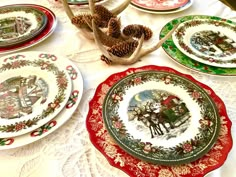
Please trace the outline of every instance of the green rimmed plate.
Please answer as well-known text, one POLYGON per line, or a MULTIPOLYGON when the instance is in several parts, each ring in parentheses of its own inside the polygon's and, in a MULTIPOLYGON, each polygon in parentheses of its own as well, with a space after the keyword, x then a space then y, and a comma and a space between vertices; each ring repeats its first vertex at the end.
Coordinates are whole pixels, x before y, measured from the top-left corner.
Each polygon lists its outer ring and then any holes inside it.
POLYGON ((108 131, 114 140, 118 143, 120 147, 133 156, 142 160, 156 164, 167 165, 176 165, 188 163, 197 160, 208 152, 214 144, 218 136, 220 120, 216 106, 206 91, 191 80, 174 73, 166 71, 158 71, 150 70, 131 74, 123 78, 112 86, 105 97, 103 105, 103 120, 108 131))
MULTIPOLYGON (((162 46, 162 47, 167 54, 172 59, 176 62, 190 69, 192 69, 196 71, 214 75, 225 76, 235 76, 236 74, 236 68, 227 68, 219 67, 208 65, 198 61, 193 60, 193 59, 186 55, 182 53, 179 49, 175 44, 172 37, 171 37, 165 41, 162 46)), ((175 19, 167 23, 162 29, 160 33, 160 38, 162 38, 177 24, 192 20, 196 18, 199 19, 211 19, 217 21, 226 21, 229 23, 233 23, 232 21, 213 16, 197 15, 193 15, 191 16, 186 16, 178 18, 175 19)))
POLYGON ((0 8, 0 47, 7 47, 22 43, 27 41, 33 38, 37 35, 46 27, 48 19, 45 13, 36 8, 22 5, 18 5, 4 6, 0 8))

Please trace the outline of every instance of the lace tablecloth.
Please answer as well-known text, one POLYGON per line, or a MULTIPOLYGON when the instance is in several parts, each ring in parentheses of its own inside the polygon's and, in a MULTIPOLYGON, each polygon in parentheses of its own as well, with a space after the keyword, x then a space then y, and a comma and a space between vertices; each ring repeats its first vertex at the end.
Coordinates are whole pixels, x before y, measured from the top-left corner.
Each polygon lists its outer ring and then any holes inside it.
MULTIPOLYGON (((116 72, 125 70, 130 66, 108 66, 99 59, 99 53, 96 46, 90 41, 84 38, 76 28, 71 24, 60 3, 53 0, 1 0, 1 5, 21 3, 36 3, 47 7, 55 13, 58 19, 58 24, 54 33, 44 41, 39 44, 23 51, 39 51, 56 52, 67 57, 76 63, 83 76, 84 82, 84 91, 82 99, 76 112, 69 121, 57 130, 40 140, 25 146, 13 149, 0 151, 0 177, 88 177, 127 176, 125 173, 111 166, 100 152, 91 143, 86 129, 85 122, 88 111, 88 106, 89 100, 93 97, 96 87, 110 75, 116 72)), ((221 97, 226 106, 229 117, 233 123, 232 130, 233 140, 236 140, 236 77, 220 77, 208 75, 189 70, 181 66, 170 60, 161 48, 145 57, 131 67, 137 67, 151 64, 171 67, 183 73, 190 74, 199 81, 211 87, 217 95, 221 97)), ((174 18, 186 15, 192 15, 199 14, 220 16, 226 18, 236 21, 236 13, 232 11, 218 0, 195 0, 192 6, 185 11, 174 14, 159 15, 142 12, 137 10, 131 6, 121 13, 121 19, 124 24, 137 23, 151 27, 154 32, 154 40, 158 38, 159 33, 162 27, 168 22, 174 18)), ((236 169, 234 163, 236 160, 236 148, 234 144, 233 147, 224 165, 218 169, 206 175, 206 177, 231 177, 236 176, 236 169)), ((74 7, 75 12, 79 10, 74 7)))

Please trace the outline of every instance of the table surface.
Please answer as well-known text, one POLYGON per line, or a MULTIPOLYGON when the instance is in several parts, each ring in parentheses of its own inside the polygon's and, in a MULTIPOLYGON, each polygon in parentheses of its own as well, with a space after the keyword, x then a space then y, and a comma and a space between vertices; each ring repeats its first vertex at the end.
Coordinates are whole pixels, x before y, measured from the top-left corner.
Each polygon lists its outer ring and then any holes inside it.
MULTIPOLYGON (((68 58, 74 62, 81 71, 84 81, 84 91, 82 99, 75 113, 70 120, 58 129, 44 138, 33 143, 17 148, 0 151, 0 177, 83 177, 95 176, 93 177, 115 176, 124 177, 128 175, 118 169, 111 166, 100 152, 90 142, 88 133, 86 129, 85 122, 88 111, 88 104, 94 93, 97 86, 109 76, 114 73, 125 70, 130 67, 137 67, 151 64, 171 67, 183 73, 189 74, 199 81, 211 87, 215 92, 225 103, 229 117, 233 124, 231 129, 233 140, 235 140, 236 134, 236 77, 221 77, 208 75, 187 69, 176 63, 170 59, 161 48, 158 50, 142 58, 142 61, 136 63, 131 66, 108 66, 99 59, 99 52, 95 44, 83 37, 79 31, 71 23, 69 19, 66 15, 60 2, 52 0, 42 0, 38 1, 32 0, 1 0, 1 5, 25 3, 36 3, 47 7, 53 11, 56 15, 58 20, 58 24, 54 32, 49 38, 38 44, 22 51, 38 51, 55 52, 68 58)), ((186 15, 212 15, 230 19, 236 22, 236 13, 226 6, 217 0, 194 0, 193 5, 187 10, 173 14, 151 14, 140 11, 130 6, 124 11, 120 15, 123 24, 137 23, 149 26, 154 32, 154 36, 158 36, 161 29, 165 24, 174 18, 186 15)), ((236 170, 234 162, 236 161, 236 146, 234 145, 226 161, 223 166, 204 176, 207 177, 231 177, 236 176, 236 170)), ((75 6, 73 10, 78 10, 75 6)))

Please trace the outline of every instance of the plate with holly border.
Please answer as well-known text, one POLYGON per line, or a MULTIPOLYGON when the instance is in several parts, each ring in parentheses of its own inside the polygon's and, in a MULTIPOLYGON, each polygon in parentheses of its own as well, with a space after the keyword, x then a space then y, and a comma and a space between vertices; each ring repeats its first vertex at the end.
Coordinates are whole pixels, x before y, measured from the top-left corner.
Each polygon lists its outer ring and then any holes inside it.
POLYGON ((31 131, 41 126, 52 119, 64 108, 71 93, 72 85, 69 74, 65 70, 63 62, 58 62, 55 57, 42 54, 38 55, 33 52, 27 52, 23 53, 20 53, 3 57, 0 61, 0 74, 1 78, 0 82, 0 136, 1 138, 18 136, 31 131))
POLYGON ((11 46, 5 47, 0 47, 0 54, 6 54, 14 52, 28 48, 33 46, 41 42, 50 36, 54 31, 57 25, 57 19, 54 13, 49 9, 43 6, 38 5, 34 4, 13 4, 15 5, 11 5, 3 6, 7 8, 8 8, 16 6, 23 6, 29 8, 33 8, 38 10, 42 12, 46 15, 47 19, 47 21, 46 25, 42 31, 37 35, 33 38, 26 41, 22 43, 11 46))
POLYGON ((72 91, 64 109, 55 117, 51 120, 40 127, 32 131, 16 137, 10 137, 0 138, 0 150, 9 149, 18 147, 32 143, 48 135, 53 132, 61 126, 68 120, 70 119, 73 114, 76 110, 82 97, 83 89, 83 79, 80 71, 77 67, 77 66, 67 59, 63 57, 56 54, 45 52, 34 52, 35 55, 40 56, 46 56, 54 60, 59 62, 63 61, 65 70, 66 70, 70 77, 72 82, 72 91))
POLYGON ((193 4, 193 0, 174 0, 160 1, 146 0, 132 0, 131 3, 132 6, 137 9, 145 12, 157 14, 165 14, 176 13, 187 9, 193 4))
POLYGON ((201 157, 209 151, 214 144, 218 136, 220 121, 217 109, 213 101, 203 89, 191 81, 177 74, 163 71, 151 70, 134 73, 122 78, 119 82, 115 83, 109 91, 104 99, 103 108, 103 117, 106 128, 114 140, 126 151, 132 155, 140 159, 151 163, 165 165, 178 165, 194 161, 201 157))
POLYGON ((5 47, 10 46, 24 42, 34 37, 40 33, 46 26, 47 22, 47 18, 46 14, 39 10, 39 9, 31 7, 27 7, 23 5, 14 5, 12 6, 4 6, 0 8, 0 16, 1 14, 0 21, 0 47, 5 47))
POLYGON ((193 19, 183 22, 179 25, 172 35, 172 38, 175 44, 179 49, 183 53, 193 59, 200 62, 217 67, 234 68, 236 67, 236 23, 232 22, 231 20, 223 19, 219 17, 216 19, 209 17, 195 16, 193 19))
MULTIPOLYGON (((138 68, 131 68, 125 71, 111 75, 97 87, 95 94, 89 104, 89 110, 86 121, 86 126, 90 136, 90 139, 93 144, 107 159, 111 165, 122 170, 131 176, 158 176, 162 177, 167 176, 177 176, 181 177, 192 176, 201 177, 222 165, 226 159, 228 154, 232 147, 231 127, 232 123, 228 117, 225 106, 221 99, 217 96, 211 88, 197 81, 193 77, 180 73, 172 68, 153 66, 151 65, 138 68), (102 116, 103 108, 102 109, 103 103, 107 94, 114 84, 126 77, 135 73, 139 73, 145 71, 154 71, 152 70, 167 72, 178 75, 190 80, 197 85, 205 90, 205 91, 214 102, 216 104, 220 118, 220 131, 216 142, 209 152, 194 162, 178 165, 169 166, 153 164, 139 159, 133 156, 122 149, 110 135, 109 130, 106 129, 102 116)), ((143 148, 150 146, 150 144, 143 144, 143 148)))
MULTIPOLYGON (((226 68, 213 66, 194 60, 180 51, 173 41, 172 35, 171 37, 166 40, 163 44, 162 47, 168 56, 174 61, 178 63, 187 68, 200 72, 213 75, 222 76, 235 76, 236 74, 236 68, 226 68)), ((197 15, 192 15, 190 16, 186 16, 174 19, 169 22, 161 29, 160 34, 160 38, 163 38, 175 25, 191 20, 195 18, 203 18, 217 20, 221 21, 223 19, 215 16, 197 15)))

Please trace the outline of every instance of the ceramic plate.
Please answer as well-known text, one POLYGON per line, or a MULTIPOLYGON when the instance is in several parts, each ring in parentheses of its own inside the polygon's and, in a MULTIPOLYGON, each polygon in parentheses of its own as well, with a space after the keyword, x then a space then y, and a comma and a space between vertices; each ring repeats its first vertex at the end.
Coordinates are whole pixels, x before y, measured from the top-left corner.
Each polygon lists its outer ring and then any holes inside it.
POLYGON ((72 62, 67 59, 57 55, 49 53, 42 52, 34 52, 35 55, 42 56, 50 56, 55 58, 58 62, 62 62, 64 65, 64 67, 68 74, 69 74, 72 81, 72 91, 70 96, 64 109, 53 119, 48 122, 37 129, 28 133, 24 134, 20 136, 7 138, 1 138, 0 141, 0 150, 9 149, 21 146, 37 141, 37 140, 41 139, 54 131, 64 124, 68 119, 70 119, 72 115, 78 106, 79 103, 82 97, 83 89, 83 81, 82 76, 79 70, 72 62))
MULTIPOLYGON (((146 177, 151 176, 161 176, 159 177, 174 176, 182 177, 191 176, 201 177, 209 172, 221 166, 226 159, 228 154, 232 147, 231 126, 231 122, 227 115, 225 106, 221 99, 217 96, 211 88, 197 81, 193 78, 191 76, 182 74, 168 67, 146 66, 139 68, 131 68, 125 71, 118 73, 112 75, 99 85, 96 90, 95 94, 89 104, 89 112, 87 116, 86 123, 87 129, 89 133, 91 141, 94 145, 107 159, 111 165, 122 170, 130 176, 142 176, 146 177), (114 129, 117 131, 117 135, 122 134, 127 134, 123 123, 118 119, 114 119, 113 124, 110 130, 106 130, 102 116, 102 106, 106 96, 110 92, 114 85, 122 79, 133 76, 140 73, 151 71, 169 73, 173 76, 178 75, 183 82, 188 82, 192 85, 196 86, 197 90, 201 87, 205 90, 199 93, 204 97, 198 98, 203 99, 209 97, 211 97, 217 107, 220 118, 220 131, 219 136, 214 146, 210 150, 210 151, 201 158, 193 162, 182 165, 174 166, 165 166, 152 164, 136 158, 125 151, 115 143, 109 132, 114 129), (184 81, 181 79, 185 77, 184 81)), ((188 151, 194 152, 196 143, 196 141, 191 141, 179 148, 179 152, 184 154, 188 151), (185 151, 182 150, 184 146, 185 151)), ((142 147, 141 153, 146 152, 146 154, 153 154, 156 152, 156 148, 149 143, 140 143, 140 147, 142 147)), ((208 121, 199 120, 203 121, 197 122, 197 125, 201 124, 201 128, 214 125, 208 121)), ((137 80, 133 80, 126 86, 128 87, 133 83, 145 82, 145 80, 140 80, 138 77, 137 80)), ((175 80, 165 78, 164 80, 171 83, 175 80)), ((131 149, 135 150, 136 146, 131 149)), ((118 89, 116 93, 120 93, 118 89)), ((190 93, 193 91, 189 89, 190 93)), ((150 132, 147 131, 149 134, 150 139, 150 132)), ((197 104, 198 100, 194 103, 197 104)), ((177 154, 173 154, 174 157, 177 154)))
POLYGON ((131 5, 139 10, 150 13, 161 14, 165 14, 176 13, 184 10, 188 8, 192 5, 193 1, 194 0, 166 0, 168 1, 159 0, 155 1, 151 0, 132 0, 131 3, 131 5))
POLYGON ((195 16, 192 20, 186 21, 181 23, 172 35, 173 40, 175 44, 179 49, 183 53, 193 59, 200 62, 210 65, 220 67, 225 67, 229 68, 236 67, 236 23, 226 19, 209 17, 195 16))
POLYGON ((44 54, 36 55, 33 53, 27 52, 29 53, 20 53, 3 57, 0 61, 0 127, 0 138, 18 136, 31 131, 41 126, 52 119, 64 108, 71 93, 72 84, 69 75, 64 67, 63 62, 58 62, 55 56, 44 54))
MULTIPOLYGON (((164 50, 172 60, 190 69, 200 72, 208 74, 216 75, 221 76, 235 76, 236 74, 236 68, 227 68, 219 67, 208 65, 198 61, 194 60, 180 51, 173 41, 172 37, 171 37, 165 41, 162 46, 164 50)), ((167 23, 162 29, 160 33, 160 38, 162 38, 177 24, 195 19, 196 18, 219 20, 221 20, 221 18, 212 16, 196 15, 192 15, 194 16, 186 16, 174 19, 167 23)))
MULTIPOLYGON (((68 2, 67 0, 68 4, 75 5, 81 5, 88 4, 88 0, 68 0, 68 2)), ((99 2, 103 0, 95 0, 95 2, 99 2)))
MULTIPOLYGON (((22 6, 30 8, 33 8, 43 12, 47 17, 47 23, 44 29, 38 35, 31 39, 23 43, 17 44, 13 46, 5 47, 0 47, 0 54, 5 54, 14 52, 28 48, 37 44, 40 42, 41 42, 51 35, 55 29, 55 28, 57 24, 57 20, 55 15, 52 11, 45 7, 39 5, 31 4, 20 4, 16 6, 22 6)), ((3 7, 9 8, 13 6, 13 7, 16 5, 8 5, 10 6, 5 6, 3 7)))
POLYGON ((108 131, 111 135, 123 149, 132 155, 143 160, 156 164, 171 165, 181 164, 193 161, 201 157, 208 152, 215 142, 218 135, 220 122, 219 115, 214 103, 206 92, 200 87, 191 81, 174 73, 162 71, 151 70, 147 71, 138 72, 129 75, 123 78, 118 82, 114 84, 105 97, 103 107, 103 119, 108 131))
POLYGON ((23 5, 13 5, 11 6, 4 6, 0 8, 0 47, 5 47, 21 43, 26 41, 34 37, 40 33, 45 27, 47 23, 47 18, 46 14, 36 8, 30 7, 26 7, 23 5))

